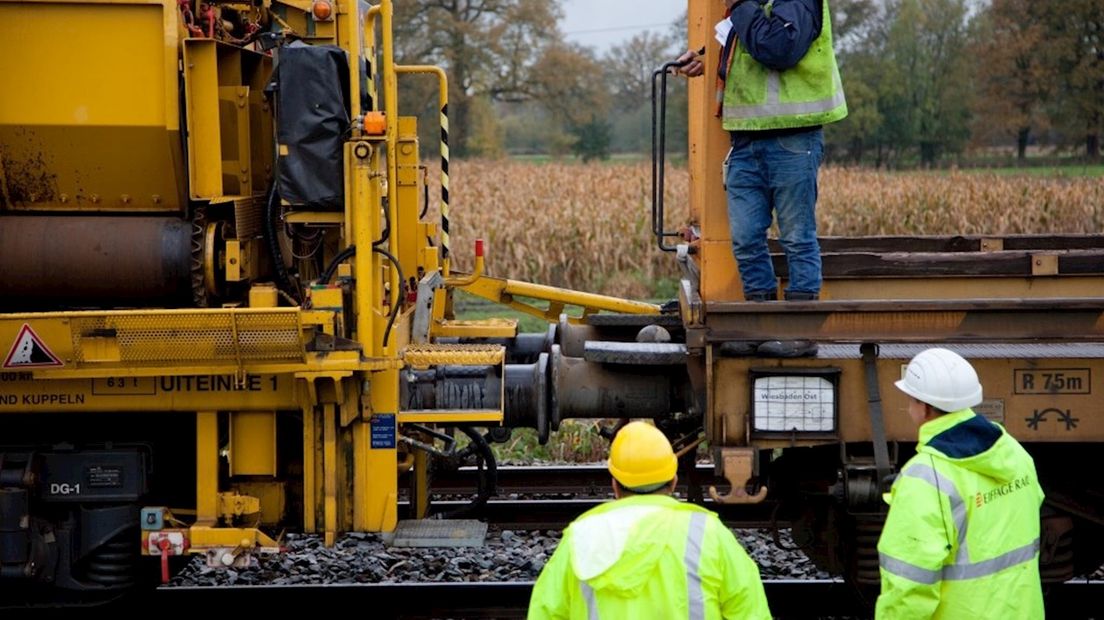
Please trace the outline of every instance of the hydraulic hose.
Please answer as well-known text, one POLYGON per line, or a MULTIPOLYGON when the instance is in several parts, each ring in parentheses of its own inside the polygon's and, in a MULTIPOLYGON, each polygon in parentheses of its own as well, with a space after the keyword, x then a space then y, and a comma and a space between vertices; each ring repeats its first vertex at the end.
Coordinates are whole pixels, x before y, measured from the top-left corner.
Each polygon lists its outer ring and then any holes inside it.
POLYGON ((401 308, 403 297, 401 288, 405 283, 405 277, 399 262, 393 255, 379 247, 373 247, 373 252, 379 253, 387 258, 392 264, 398 273, 400 287, 400 291, 393 291, 390 316, 385 331, 383 341, 383 347, 387 346, 391 330, 401 308))
POLYGON ((356 254, 356 245, 350 245, 335 256, 319 277, 320 284, 328 284, 336 271, 340 263, 350 258, 356 254))
POLYGON ((469 437, 472 443, 465 451, 475 450, 479 457, 479 485, 476 497, 467 505, 434 517, 441 519, 452 519, 473 514, 485 505, 490 497, 496 493, 497 483, 497 466, 494 454, 486 438, 475 429, 467 426, 459 426, 459 430, 469 437))
POLYGON ((277 282, 281 290, 288 292, 297 302, 301 303, 301 298, 296 288, 292 284, 284 262, 282 251, 280 247, 275 224, 277 207, 279 202, 275 183, 274 181, 269 191, 265 214, 264 236, 271 256, 273 260, 277 282))
MULTIPOLYGON (((356 254, 356 245, 351 245, 336 255, 320 276, 319 281, 324 284, 329 282, 341 262, 350 258, 356 254)), ((402 290, 396 292, 393 296, 389 318, 385 331, 383 341, 383 346, 387 346, 390 334, 402 304, 402 290)), ((400 264, 393 255, 379 247, 372 247, 373 251, 386 257, 392 264, 398 273, 400 283, 405 283, 405 277, 400 264)))

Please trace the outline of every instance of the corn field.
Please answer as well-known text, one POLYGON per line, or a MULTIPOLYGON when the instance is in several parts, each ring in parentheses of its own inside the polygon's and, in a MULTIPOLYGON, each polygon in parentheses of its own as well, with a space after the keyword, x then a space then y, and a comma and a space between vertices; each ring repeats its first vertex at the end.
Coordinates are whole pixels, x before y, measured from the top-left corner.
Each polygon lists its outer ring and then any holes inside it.
POLYGON ((821 195, 818 207, 819 232, 822 236, 907 235, 1089 233, 1104 232, 1104 177, 1077 177, 1003 176, 990 173, 892 173, 863 169, 826 168, 822 172, 819 185, 821 195))
MULTIPOLYGON (((457 269, 470 269, 474 238, 481 237, 487 241, 487 270, 492 275, 640 299, 655 295, 658 283, 678 276, 674 259, 656 248, 651 233, 651 170, 649 162, 583 166, 569 163, 540 164, 503 161, 455 161, 450 179, 452 250, 457 269)), ((1036 233, 1084 233, 1104 231, 1104 178, 1031 177, 959 172, 940 174, 922 172, 904 173, 829 167, 821 169, 818 208, 819 231, 822 236, 991 234, 1036 233)), ((689 221, 688 197, 689 175, 685 168, 669 167, 666 173, 665 203, 669 230, 689 221)))

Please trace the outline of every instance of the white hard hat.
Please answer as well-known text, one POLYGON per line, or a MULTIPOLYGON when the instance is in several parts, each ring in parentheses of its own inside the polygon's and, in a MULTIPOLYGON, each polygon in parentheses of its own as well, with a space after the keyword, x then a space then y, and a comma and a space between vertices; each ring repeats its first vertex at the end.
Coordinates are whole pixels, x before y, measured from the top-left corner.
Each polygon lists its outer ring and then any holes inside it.
POLYGON ((895 383, 896 387, 906 394, 945 412, 952 412, 975 406, 982 401, 983 393, 976 372, 969 362, 956 353, 942 348, 931 348, 920 353, 911 360, 906 369, 904 378, 895 383))

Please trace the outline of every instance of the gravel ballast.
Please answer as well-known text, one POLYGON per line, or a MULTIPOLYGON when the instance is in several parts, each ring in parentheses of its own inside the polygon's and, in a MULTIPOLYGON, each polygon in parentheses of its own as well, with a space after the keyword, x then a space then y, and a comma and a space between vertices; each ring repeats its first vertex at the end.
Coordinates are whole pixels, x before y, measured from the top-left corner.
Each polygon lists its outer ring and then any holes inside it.
MULTIPOLYGON (((483 547, 438 547, 428 548, 388 547, 378 534, 350 533, 343 536, 330 548, 325 547, 320 536, 288 534, 285 553, 252 558, 249 568, 210 568, 203 557, 198 556, 170 582, 169 586, 269 585, 363 583, 514 581, 534 581, 560 541, 560 531, 491 530, 483 547)), ((826 579, 831 575, 819 569, 801 552, 781 549, 775 545, 768 530, 736 529, 734 533, 759 567, 763 579, 826 579)), ((788 531, 781 531, 781 540, 786 547, 794 545, 788 531)))

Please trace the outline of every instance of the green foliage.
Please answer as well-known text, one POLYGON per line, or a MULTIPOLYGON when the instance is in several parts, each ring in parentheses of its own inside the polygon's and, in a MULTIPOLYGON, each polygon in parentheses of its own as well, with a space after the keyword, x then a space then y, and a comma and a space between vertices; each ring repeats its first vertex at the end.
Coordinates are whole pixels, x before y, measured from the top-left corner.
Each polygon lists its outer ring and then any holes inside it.
POLYGON ((496 158, 505 155, 504 142, 505 130, 500 125, 489 97, 484 97, 472 99, 469 114, 469 134, 467 146, 467 151, 470 155, 487 158, 496 158))
MULTIPOLYGON (((561 13, 557 4, 538 0, 497 0, 475 4, 468 2, 441 2, 437 0, 397 0, 395 4, 395 39, 399 46, 396 52, 397 60, 405 64, 437 64, 446 68, 449 82, 450 146, 455 156, 469 155, 469 141, 473 125, 471 115, 473 102, 484 96, 496 101, 531 99, 532 84, 539 78, 536 67, 546 47, 557 44, 561 37, 556 24, 561 13)), ((403 89, 409 88, 423 127, 437 128, 436 116, 439 112, 434 92, 436 85, 421 81, 418 86, 410 86, 404 76, 403 89)), ((432 134, 422 133, 423 141, 432 134)))
POLYGON ((1061 4, 1061 10, 1054 10, 1046 4, 1040 18, 1046 26, 1047 47, 1039 51, 1046 59, 1056 96, 1050 99, 1048 109, 1050 117, 1055 126, 1062 128, 1074 139, 1082 141, 1086 156, 1096 159, 1101 155, 1101 135, 1104 131, 1104 4, 1097 0, 1069 0, 1061 4))
POLYGON ((532 85, 535 95, 554 120, 562 127, 573 127, 582 125, 604 115, 609 106, 610 96, 605 84, 595 77, 603 74, 601 65, 588 48, 562 43, 547 46, 535 66, 536 77, 532 85))
POLYGON ((978 70, 978 96, 975 102, 973 124, 975 142, 982 144, 1016 139, 1017 156, 1021 163, 1026 160, 1028 145, 1033 132, 1039 133, 1048 128, 1044 105, 1053 87, 1044 56, 1037 51, 1046 44, 1046 30, 1042 16, 1050 9, 1030 0, 993 0, 992 8, 978 16, 972 25, 973 39, 970 52, 986 70, 978 70))
POLYGON ((855 74, 847 73, 843 79, 849 112, 847 117, 842 121, 829 127, 825 132, 829 145, 842 151, 832 156, 844 158, 854 162, 862 162, 867 149, 876 141, 876 136, 883 131, 884 117, 878 105, 878 93, 866 82, 860 79, 860 74, 857 70, 855 74))
POLYGON ((653 298, 659 303, 675 298, 678 294, 679 280, 675 278, 661 277, 654 282, 653 293, 653 298))
POLYGON ((971 65, 966 54, 968 20, 965 0, 892 0, 885 4, 884 11, 872 13, 868 24, 851 23, 849 27, 857 38, 856 45, 839 53, 852 118, 829 131, 829 144, 857 159, 873 146, 879 164, 900 159, 910 152, 918 152, 923 165, 932 166, 942 155, 960 153, 968 141, 970 114, 969 82, 971 65))
POLYGON ((513 155, 544 154, 549 153, 549 147, 558 131, 546 110, 539 106, 529 105, 503 105, 499 107, 502 114, 500 125, 503 129, 505 149, 513 155))
POLYGON ((584 164, 595 160, 608 160, 610 155, 611 128, 608 122, 597 119, 593 119, 574 128, 573 133, 575 141, 572 147, 572 152, 583 160, 584 164))
POLYGON ((1046 179, 1059 178, 1104 177, 1104 164, 1090 165, 1076 165, 1072 164, 1058 167, 1050 166, 1013 167, 990 168, 975 170, 980 174, 994 174, 1004 176, 1028 176, 1046 179))
POLYGON ((1104 60, 1099 33, 1104 29, 1104 5, 1097 0, 1079 0, 1062 4, 1060 8, 1029 0, 997 0, 974 7, 965 0, 891 0, 876 8, 869 0, 835 0, 836 24, 843 20, 838 49, 851 117, 825 132, 833 154, 882 166, 898 166, 915 160, 928 167, 949 156, 958 157, 968 145, 1014 144, 1022 162, 1033 136, 1049 136, 1065 143, 1080 141, 1091 158, 1104 126, 1104 60))
POLYGON ((650 131, 651 113, 650 106, 635 106, 637 107, 623 110, 621 114, 616 114, 612 120, 611 135, 611 149, 616 152, 623 152, 646 153, 650 151, 650 131))
MULTIPOLYGON (((1104 125, 1104 4, 1098 0, 1069 0, 1058 5, 1028 0, 831 0, 833 31, 850 113, 847 119, 826 128, 829 158, 893 167, 919 165, 934 167, 960 160, 968 148, 1013 147, 1022 163, 1031 147, 1042 144, 1098 157, 1104 125)), ((450 87, 450 134, 452 155, 548 154, 561 158, 573 152, 588 162, 618 153, 650 153, 651 144, 651 72, 687 48, 685 15, 665 33, 644 32, 598 58, 594 50, 565 42, 556 25, 560 6, 538 0, 495 0, 473 11, 471 3, 428 0, 396 0, 397 60, 405 64, 441 64, 448 70, 450 87)), ((438 140, 437 83, 431 76, 402 76, 402 114, 418 114, 423 155, 433 158, 438 140)), ((676 159, 687 153, 687 79, 672 76, 668 81, 667 150, 676 159)))
POLYGON ((546 330, 548 323, 542 319, 471 295, 462 291, 455 291, 454 296, 454 310, 458 319, 471 320, 494 318, 517 319, 519 332, 542 332, 546 330))
POLYGON ((536 431, 531 429, 514 429, 510 438, 505 444, 494 444, 492 447, 499 462, 531 463, 535 461, 561 463, 588 463, 601 462, 608 458, 608 442, 596 432, 598 421, 566 420, 561 423, 560 429, 552 434, 548 443, 544 445, 539 444, 536 431))

